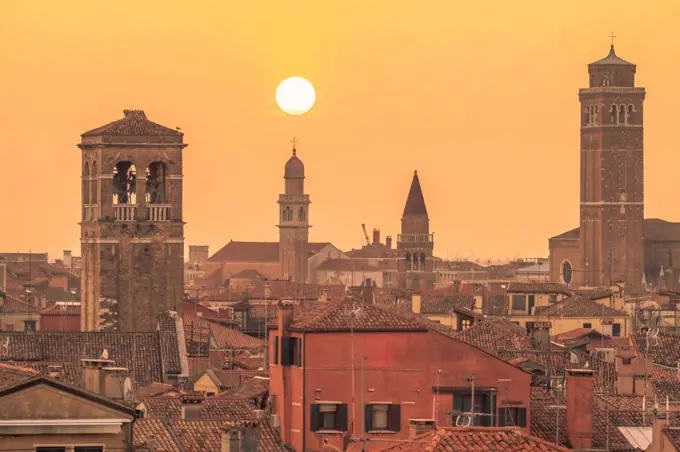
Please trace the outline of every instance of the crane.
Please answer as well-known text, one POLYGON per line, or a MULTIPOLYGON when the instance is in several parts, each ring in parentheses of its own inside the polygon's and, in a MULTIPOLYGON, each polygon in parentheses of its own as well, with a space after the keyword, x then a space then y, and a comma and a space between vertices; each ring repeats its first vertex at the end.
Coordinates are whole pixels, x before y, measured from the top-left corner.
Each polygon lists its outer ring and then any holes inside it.
POLYGON ((364 234, 365 242, 366 246, 370 245, 370 242, 369 237, 367 233, 365 224, 361 224, 362 229, 364 234))

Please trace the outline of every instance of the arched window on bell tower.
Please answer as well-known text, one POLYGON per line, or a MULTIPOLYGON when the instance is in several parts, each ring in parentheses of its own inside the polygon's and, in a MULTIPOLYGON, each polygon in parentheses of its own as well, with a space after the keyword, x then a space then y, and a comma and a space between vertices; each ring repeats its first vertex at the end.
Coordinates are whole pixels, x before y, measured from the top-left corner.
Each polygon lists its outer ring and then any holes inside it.
POLYGON ((612 104, 610 110, 611 117, 610 118, 610 122, 613 126, 614 125, 618 124, 618 108, 616 104, 612 104))
POLYGON ((421 270, 425 270, 425 266, 426 258, 424 253, 421 253, 420 258, 420 268, 421 270))
POLYGON ((626 117, 626 123, 629 124, 633 124, 634 120, 634 116, 635 110, 633 105, 629 104, 627 108, 626 117))
POLYGON ((622 104, 619 106, 618 115, 618 123, 619 125, 627 123, 626 122, 626 106, 622 104))
POLYGON ((166 203, 167 196, 166 189, 166 167, 164 163, 159 161, 151 163, 146 170, 146 204, 162 204, 166 203))
POLYGON ((83 169, 82 186, 82 202, 85 206, 90 204, 89 196, 90 192, 89 188, 90 182, 90 169, 89 164, 90 163, 86 162, 83 169))
POLYGON ((298 211, 298 221, 303 222, 305 221, 306 216, 305 212, 305 208, 302 206, 301 206, 298 211))
POLYGON ((98 171, 97 162, 96 160, 92 162, 91 170, 90 187, 90 198, 89 203, 94 205, 99 203, 98 196, 98 171))
POLYGON ((113 179, 113 204, 136 204, 136 169, 134 164, 129 161, 121 161, 114 166, 113 179))
POLYGON ((412 270, 412 266, 411 255, 412 254, 408 253, 406 255, 406 269, 407 271, 412 270))

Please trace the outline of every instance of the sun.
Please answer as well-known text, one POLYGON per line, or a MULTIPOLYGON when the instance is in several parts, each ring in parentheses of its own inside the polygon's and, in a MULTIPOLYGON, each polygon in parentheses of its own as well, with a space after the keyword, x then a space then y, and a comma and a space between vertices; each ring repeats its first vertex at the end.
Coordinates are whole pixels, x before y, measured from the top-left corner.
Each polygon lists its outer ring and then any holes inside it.
POLYGON ((276 91, 276 101, 281 110, 291 115, 301 115, 307 113, 314 106, 316 98, 316 93, 312 84, 304 78, 295 76, 287 78, 280 83, 276 91))

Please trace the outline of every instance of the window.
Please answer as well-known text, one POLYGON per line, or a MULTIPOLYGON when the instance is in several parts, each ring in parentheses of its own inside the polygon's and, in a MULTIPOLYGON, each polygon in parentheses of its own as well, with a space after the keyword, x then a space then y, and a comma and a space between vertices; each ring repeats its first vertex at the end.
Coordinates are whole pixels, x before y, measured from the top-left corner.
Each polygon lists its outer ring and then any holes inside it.
POLYGON ((612 326, 612 336, 615 337, 620 337, 621 335, 621 325, 618 323, 614 323, 612 326))
POLYGON ((632 362, 632 358, 622 358, 622 364, 626 365, 630 365, 632 362))
POLYGON ((298 220, 302 222, 303 221, 305 221, 305 211, 304 207, 300 207, 299 209, 298 216, 298 220))
MULTIPOLYGON (((495 401, 493 395, 488 392, 476 392, 474 398, 474 420, 473 425, 478 426, 491 426, 494 424, 493 419, 493 414, 495 411, 495 401)), ((471 393, 458 393, 454 394, 454 408, 453 406, 454 424, 457 416, 463 414, 472 412, 472 400, 471 393)))
POLYGON ((66 447, 60 447, 56 446, 52 447, 48 446, 43 446, 41 447, 36 447, 36 452, 66 452, 66 447))
POLYGON ((281 365, 286 366, 294 365, 295 366, 302 366, 302 339, 293 337, 282 337, 281 354, 281 365))
POLYGON ((562 264, 562 278, 565 284, 569 285, 570 284, 572 280, 573 270, 571 265, 569 261, 564 261, 562 264))
POLYGON ((528 333, 531 333, 535 328, 535 322, 531 321, 532 322, 528 321, 526 323, 526 329, 528 333))
POLYGON ((518 427, 526 427, 526 408, 511 407, 509 408, 501 408, 498 414, 499 418, 498 421, 498 426, 503 427, 507 427, 511 426, 518 427))
POLYGON ((150 204, 163 204, 166 200, 165 185, 166 168, 164 163, 156 161, 150 164, 146 171, 146 202, 150 204))
POLYGON ((550 295, 549 296, 549 303, 556 303, 557 301, 557 296, 556 294, 552 294, 550 295))
POLYGON ((512 311, 515 312, 526 313, 527 308, 526 305, 526 296, 524 295, 513 295, 511 296, 512 304, 512 311))
POLYGON ((24 331, 27 332, 35 332, 36 330, 36 321, 34 320, 25 320, 24 323, 24 331))
POLYGON ((469 319, 462 319, 460 328, 459 328, 461 331, 466 329, 470 327, 471 325, 471 320, 469 319))
POLYGON ((234 316, 234 320, 239 323, 238 324, 241 329, 241 330, 245 330, 247 327, 247 311, 234 310, 233 314, 234 316))
POLYGON ((592 328, 592 324, 590 323, 583 323, 583 328, 593 329, 592 328))
POLYGON ((74 452, 103 452, 103 446, 77 446, 74 448, 74 452))
POLYGON ((347 431, 347 404, 325 403, 311 404, 311 416, 310 420, 311 424, 311 430, 315 432, 320 431, 347 431))
POLYGON ((367 432, 374 431, 382 431, 399 432, 401 427, 401 421, 400 404, 367 404, 365 407, 365 428, 367 432))

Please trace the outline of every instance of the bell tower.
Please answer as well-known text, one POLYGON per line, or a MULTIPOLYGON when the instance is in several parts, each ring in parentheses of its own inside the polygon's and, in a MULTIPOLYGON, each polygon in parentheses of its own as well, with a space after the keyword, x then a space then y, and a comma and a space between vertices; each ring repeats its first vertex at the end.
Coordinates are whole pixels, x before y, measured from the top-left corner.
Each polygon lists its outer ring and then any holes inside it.
POLYGON ((604 286, 617 282, 624 282, 627 287, 640 287, 643 277, 644 263, 643 219, 644 215, 643 150, 643 104, 645 97, 645 88, 635 86, 636 66, 618 57, 612 44, 609 54, 604 58, 588 65, 589 87, 579 90, 581 109, 581 129, 580 248, 582 258, 580 284, 587 286, 604 286))
POLYGON ((285 186, 285 193, 279 195, 279 253, 281 268, 281 275, 283 279, 303 283, 307 282, 308 264, 308 231, 310 227, 309 222, 309 206, 311 202, 308 195, 304 193, 304 166, 301 160, 296 155, 295 139, 293 139, 292 157, 286 163, 284 172, 285 186))
POLYGON ((183 295, 183 259, 184 248, 182 210, 182 152, 185 146, 182 133, 149 121, 143 111, 124 110, 124 118, 82 134, 82 140, 78 147, 82 150, 81 291, 81 331, 156 331, 159 315, 175 310, 181 315, 183 295))

